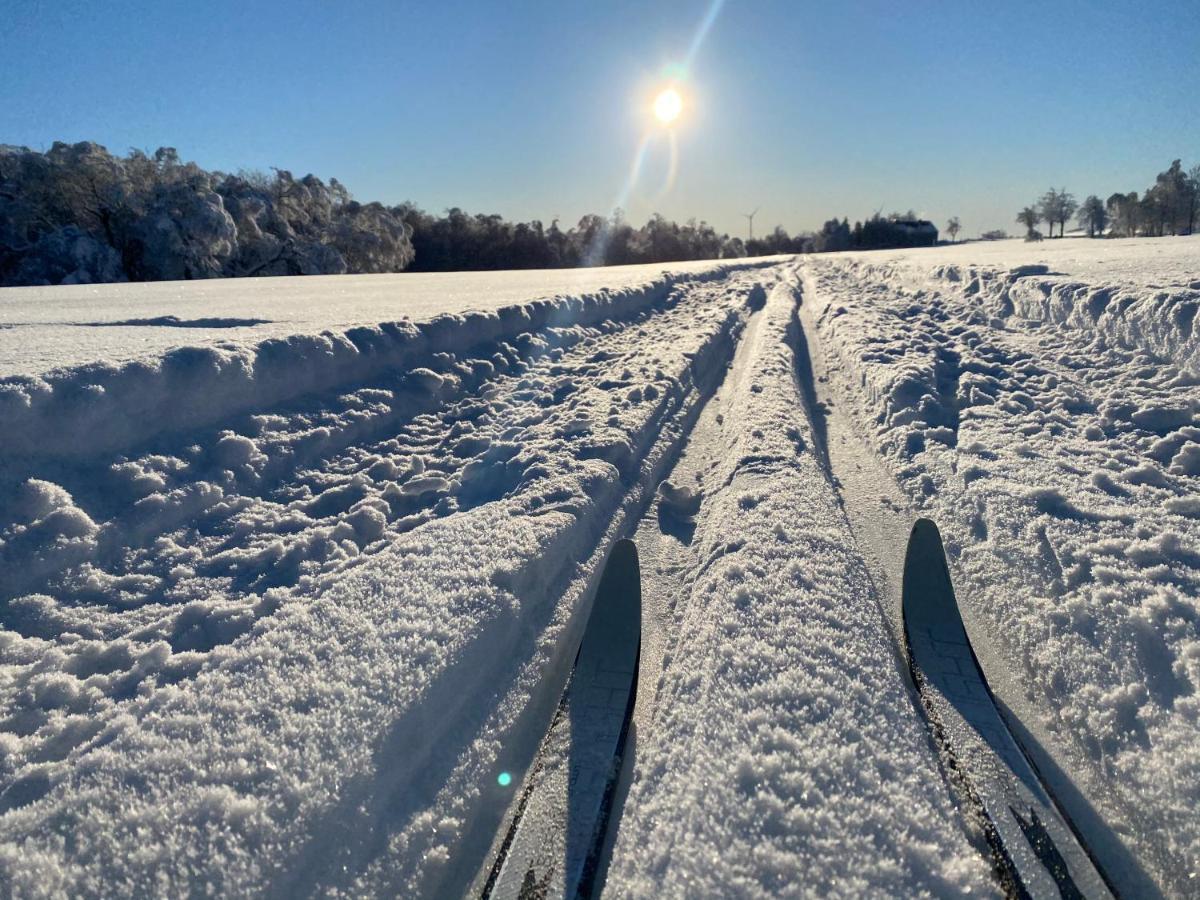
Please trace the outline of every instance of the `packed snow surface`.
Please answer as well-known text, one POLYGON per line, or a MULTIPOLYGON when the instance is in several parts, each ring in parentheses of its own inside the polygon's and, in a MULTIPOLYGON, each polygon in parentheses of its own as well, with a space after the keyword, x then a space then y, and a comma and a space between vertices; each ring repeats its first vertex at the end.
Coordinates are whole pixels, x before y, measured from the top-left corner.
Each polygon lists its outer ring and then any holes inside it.
POLYGON ((458 896, 479 882, 562 691, 608 549, 631 534, 643 552, 643 656, 630 754, 604 859, 605 891, 617 896, 956 895, 997 893, 976 813, 948 775, 910 684, 898 635, 891 527, 924 514, 940 524, 966 623, 999 699, 1107 873, 1125 894, 1192 895, 1200 873, 1200 337, 1200 238, 983 244, 798 259, 541 273, 293 279, 0 290, 0 892, 11 896, 294 895, 458 896), (848 439, 875 476, 846 463, 848 439))

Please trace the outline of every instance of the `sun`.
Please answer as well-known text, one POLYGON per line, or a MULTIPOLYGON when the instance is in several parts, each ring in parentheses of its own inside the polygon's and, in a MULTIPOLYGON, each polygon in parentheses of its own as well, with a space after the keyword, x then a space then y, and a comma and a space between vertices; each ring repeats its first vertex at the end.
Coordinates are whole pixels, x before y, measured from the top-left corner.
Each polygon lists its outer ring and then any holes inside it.
POLYGON ((659 121, 664 124, 670 124, 676 120, 682 111, 682 98, 675 88, 671 87, 665 89, 659 93, 654 102, 654 114, 659 121))

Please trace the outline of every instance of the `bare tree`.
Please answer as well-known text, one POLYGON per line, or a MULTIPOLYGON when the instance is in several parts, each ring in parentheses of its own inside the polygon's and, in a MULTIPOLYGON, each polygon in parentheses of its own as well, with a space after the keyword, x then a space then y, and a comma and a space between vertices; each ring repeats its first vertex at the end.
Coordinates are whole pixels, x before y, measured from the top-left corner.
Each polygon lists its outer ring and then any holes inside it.
POLYGON ((946 227, 947 232, 951 235, 952 242, 956 241, 957 234, 961 232, 961 224, 959 218, 956 216, 952 216, 949 220, 946 227))

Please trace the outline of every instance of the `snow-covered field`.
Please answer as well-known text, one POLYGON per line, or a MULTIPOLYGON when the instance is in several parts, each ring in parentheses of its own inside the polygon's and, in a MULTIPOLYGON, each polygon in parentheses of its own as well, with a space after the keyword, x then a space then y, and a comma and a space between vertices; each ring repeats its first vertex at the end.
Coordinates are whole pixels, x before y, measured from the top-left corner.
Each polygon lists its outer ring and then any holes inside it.
POLYGON ((952 786, 915 699, 898 640, 898 560, 913 517, 925 514, 941 525, 968 628, 1011 723, 1116 886, 1127 896, 1200 892, 1200 347, 1200 238, 988 244, 778 260, 567 272, 318 278, 0 290, 0 892, 11 896, 314 895, 458 896, 476 883, 562 690, 603 560, 616 538, 634 535, 642 554, 644 635, 630 759, 605 859, 607 892, 616 896, 953 895, 997 892, 974 815, 952 786))
MULTIPOLYGON (((3 315, 0 319, 0 375, 39 375, 56 368, 75 367, 98 361, 122 363, 134 360, 152 360, 170 348, 181 346, 246 346, 266 340, 406 320, 417 324, 439 316, 496 311, 537 301, 639 289, 668 270, 663 264, 619 267, 488 272, 215 279, 184 282, 50 286, 4 291, 3 315)), ((704 261, 672 264, 669 270, 676 274, 700 274, 720 267, 719 263, 704 261)))

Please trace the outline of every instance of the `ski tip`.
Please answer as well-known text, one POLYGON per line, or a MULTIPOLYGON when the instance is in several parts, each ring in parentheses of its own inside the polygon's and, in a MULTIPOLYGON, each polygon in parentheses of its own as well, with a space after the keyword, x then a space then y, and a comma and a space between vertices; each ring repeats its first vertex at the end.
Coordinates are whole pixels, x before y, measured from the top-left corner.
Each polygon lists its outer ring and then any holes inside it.
POLYGON ((616 542, 606 564, 606 569, 614 565, 631 566, 636 570, 639 565, 638 551, 635 543, 632 539, 624 538, 616 542))
POLYGON ((638 550, 635 543, 629 539, 620 539, 614 546, 605 564, 598 590, 598 598, 612 598, 614 595, 624 597, 624 603, 636 610, 641 611, 641 582, 638 550))
POLYGON ((940 550, 942 546, 942 539, 937 525, 930 518, 918 518, 914 523, 911 530, 907 548, 909 556, 913 553, 914 547, 920 547, 924 545, 936 545, 940 550))
POLYGON ((902 614, 906 624, 914 620, 940 619, 951 613, 957 617, 957 605, 946 561, 941 534, 936 524, 928 518, 920 518, 913 524, 906 551, 902 584, 902 614))

